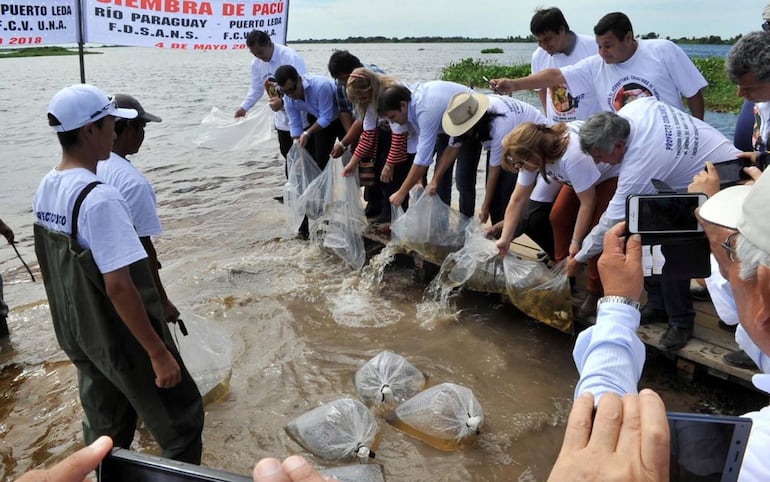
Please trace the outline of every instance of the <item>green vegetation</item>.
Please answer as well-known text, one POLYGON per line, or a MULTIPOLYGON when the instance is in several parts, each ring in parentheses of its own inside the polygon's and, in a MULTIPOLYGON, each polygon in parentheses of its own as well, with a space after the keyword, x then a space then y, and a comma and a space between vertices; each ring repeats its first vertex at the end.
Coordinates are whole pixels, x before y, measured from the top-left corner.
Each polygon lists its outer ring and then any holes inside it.
MULTIPOLYGON (((537 43, 533 35, 518 36, 498 37, 494 38, 486 37, 481 38, 459 37, 414 36, 401 38, 380 36, 365 37, 361 36, 327 39, 291 39, 289 43, 350 43, 354 44, 361 43, 537 43)), ((689 44, 722 44, 733 45, 742 35, 738 35, 724 40, 718 36, 711 35, 702 37, 682 37, 678 38, 664 37, 676 43, 689 44)), ((637 35, 637 38, 648 39, 661 38, 659 34, 653 31, 643 35, 637 35)))
POLYGON ((75 50, 71 50, 63 47, 53 46, 49 46, 45 47, 33 47, 8 51, 8 53, 3 53, 0 50, 0 58, 27 57, 56 56, 67 55, 76 55, 79 53, 75 50))
MULTIPOLYGON (((456 63, 452 63, 442 69, 440 76, 442 80, 451 81, 474 87, 486 87, 486 83, 482 78, 516 78, 529 75, 531 71, 529 63, 510 66, 505 66, 489 60, 466 58, 456 63)), ((742 99, 738 97, 734 86, 727 77, 724 66, 724 59, 715 57, 707 58, 692 58, 694 63, 708 81, 709 86, 704 92, 706 109, 715 112, 729 112, 738 113, 742 104, 742 99)))
POLYGON ((483 54, 500 54, 504 53, 503 49, 499 48, 486 48, 479 51, 483 54))

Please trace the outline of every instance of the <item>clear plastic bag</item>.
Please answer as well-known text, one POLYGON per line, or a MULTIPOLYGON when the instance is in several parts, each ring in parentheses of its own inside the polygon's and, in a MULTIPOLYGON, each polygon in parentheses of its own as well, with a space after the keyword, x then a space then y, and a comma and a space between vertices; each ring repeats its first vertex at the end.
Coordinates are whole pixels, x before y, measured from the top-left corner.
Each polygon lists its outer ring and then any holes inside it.
POLYGON ((407 360, 402 356, 390 351, 383 351, 372 358, 357 370, 355 377, 355 385, 359 394, 366 404, 370 406, 394 406, 410 398, 423 389, 425 385, 425 376, 407 360))
POLYGON ((442 383, 419 393, 396 408, 395 419, 391 422, 395 426, 437 448, 444 450, 450 450, 470 441, 479 433, 484 420, 484 413, 480 404, 470 389, 463 386, 450 383, 442 383))
POLYGON ((214 323, 197 316, 184 316, 184 323, 188 331, 188 336, 175 335, 175 337, 180 354, 188 371, 194 380, 202 396, 205 404, 218 400, 227 393, 232 372, 232 343, 228 335, 214 323))
POLYGON ((504 259, 504 265, 508 295, 513 305, 532 318, 567 333, 573 334, 573 320, 571 298, 569 282, 566 272, 566 259, 550 269, 542 262, 521 259, 509 253, 504 259))
POLYGON ((354 270, 360 270, 364 265, 366 258, 362 234, 366 227, 366 218, 361 202, 360 191, 357 179, 352 176, 341 176, 345 160, 330 159, 325 169, 307 188, 298 201, 299 209, 304 211, 311 221, 310 228, 312 239, 333 252, 354 270))
POLYGON ((382 466, 374 463, 372 464, 359 464, 342 466, 318 471, 324 477, 329 477, 342 482, 385 482, 382 466))
POLYGON ((256 106, 242 118, 235 118, 230 114, 222 111, 216 107, 212 107, 211 111, 201 122, 198 136, 193 140, 194 144, 201 148, 207 148, 225 151, 245 150, 256 148, 259 144, 268 140, 272 137, 273 125, 273 114, 267 103, 261 103, 256 106))
POLYGON ((416 196, 410 194, 410 205, 405 214, 392 222, 390 227, 393 240, 400 246, 409 251, 415 252, 425 259, 439 266, 449 254, 460 249, 464 245, 466 227, 470 219, 444 203, 437 194, 432 196, 424 194, 414 201, 416 196))
POLYGON ((476 220, 471 220, 466 229, 465 243, 461 249, 448 255, 442 264, 437 280, 447 287, 456 287, 463 286, 467 289, 482 292, 507 294, 503 258, 498 256, 498 250, 493 241, 487 238, 483 228, 476 220))
POLYGON ((339 399, 320 406, 289 422, 285 428, 286 432, 299 444, 305 449, 322 458, 332 460, 343 460, 357 457, 363 460, 367 460, 374 457, 374 450, 379 427, 373 415, 362 402, 352 399, 339 399))
POLYGON ((287 154, 287 164, 288 178, 284 188, 284 208, 288 226, 292 232, 298 231, 306 215, 305 211, 306 207, 300 204, 300 198, 309 186, 322 172, 308 151, 294 144, 287 154))

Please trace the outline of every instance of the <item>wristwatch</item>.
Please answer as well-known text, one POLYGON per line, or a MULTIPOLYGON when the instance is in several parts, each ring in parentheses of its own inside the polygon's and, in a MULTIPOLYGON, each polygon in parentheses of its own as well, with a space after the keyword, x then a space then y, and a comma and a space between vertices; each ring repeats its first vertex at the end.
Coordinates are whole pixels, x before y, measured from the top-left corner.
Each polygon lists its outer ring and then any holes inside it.
POLYGON ((599 299, 597 303, 597 309, 601 304, 606 303, 619 303, 628 305, 632 307, 637 310, 641 309, 640 308, 640 302, 627 297, 621 296, 611 296, 605 296, 599 299))

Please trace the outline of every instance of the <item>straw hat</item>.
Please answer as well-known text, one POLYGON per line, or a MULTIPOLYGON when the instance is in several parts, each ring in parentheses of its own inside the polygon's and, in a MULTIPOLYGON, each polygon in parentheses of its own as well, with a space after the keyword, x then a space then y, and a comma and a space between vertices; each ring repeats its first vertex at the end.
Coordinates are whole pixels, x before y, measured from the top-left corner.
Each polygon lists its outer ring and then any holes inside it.
POLYGON ((442 127, 445 133, 453 137, 462 135, 472 128, 484 114, 489 106, 489 99, 486 95, 473 92, 463 92, 454 95, 450 100, 446 110, 442 117, 442 127))

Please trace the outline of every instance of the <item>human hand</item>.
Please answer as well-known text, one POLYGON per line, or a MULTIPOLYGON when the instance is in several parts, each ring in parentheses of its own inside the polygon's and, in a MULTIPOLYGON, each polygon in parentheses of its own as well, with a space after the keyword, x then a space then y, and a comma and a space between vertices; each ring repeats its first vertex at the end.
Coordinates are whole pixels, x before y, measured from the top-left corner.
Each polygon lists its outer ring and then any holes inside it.
POLYGON ((307 460, 300 456, 295 455, 287 458, 281 464, 280 460, 273 458, 266 458, 261 460, 256 464, 252 474, 254 482, 325 482, 333 479, 328 479, 322 476, 309 464, 307 460))
POLYGON ((167 323, 172 323, 177 321, 180 317, 180 312, 170 300, 167 299, 162 303, 164 315, 164 318, 167 323))
POLYGON ((239 107, 235 112, 234 114, 234 118, 238 118, 243 117, 246 115, 246 110, 243 110, 245 109, 239 107))
POLYGON ((304 131, 296 138, 295 139, 295 143, 301 148, 305 148, 309 135, 306 131, 304 131))
POLYGON ((330 157, 334 158, 338 158, 344 153, 345 149, 342 145, 341 142, 337 141, 334 145, 330 153, 330 157))
POLYGON ((499 234, 502 229, 503 225, 502 221, 499 222, 485 229, 485 233, 487 237, 491 237, 496 236, 499 234))
POLYGON ((487 205, 482 205, 478 214, 478 218, 481 223, 486 223, 489 218, 489 209, 487 205))
POLYGON ((61 461, 49 469, 43 470, 33 470, 26 473, 16 480, 18 482, 83 482, 88 474, 94 470, 109 452, 113 445, 112 440, 107 436, 101 436, 90 445, 79 450, 61 461))
POLYGON ((342 176, 344 177, 348 177, 352 175, 355 171, 357 167, 358 163, 352 160, 349 162, 343 167, 342 172, 342 176))
POLYGON ((0 234, 1 234, 5 237, 9 244, 13 244, 15 238, 13 230, 4 222, 0 220, 0 234))
POLYGON ((504 257, 506 255, 510 248, 511 240, 507 240, 502 238, 500 239, 496 240, 495 245, 498 250, 498 254, 500 257, 504 257))
POLYGON ((392 205, 396 206, 400 206, 403 202, 408 194, 408 193, 401 191, 403 190, 398 190, 389 197, 389 201, 392 205))
POLYGON ((283 109, 284 104, 282 99, 279 95, 274 97, 270 97, 268 100, 268 104, 272 111, 277 112, 283 109))
POLYGON ((581 263, 574 258, 574 256, 570 256, 567 260, 566 269, 566 273, 568 277, 576 277, 582 270, 585 264, 581 263))
POLYGON ((709 197, 710 197, 720 190, 720 180, 717 170, 711 162, 705 162, 705 170, 699 172, 693 177, 693 181, 688 186, 688 192, 693 193, 703 192, 709 197))
POLYGON ((425 187, 425 191, 428 195, 433 196, 436 194, 438 185, 437 184, 437 180, 435 183, 432 179, 425 187))
POLYGON ((574 238, 570 243, 568 250, 568 256, 573 257, 577 255, 581 248, 581 244, 577 241, 574 238))
POLYGON ((669 430, 664 404, 658 394, 645 388, 638 395, 628 394, 621 399, 616 393, 609 392, 602 395, 592 423, 594 405, 592 393, 584 393, 575 399, 568 421, 561 450, 549 476, 549 481, 592 481, 596 480, 613 481, 667 481, 669 474, 669 430))
POLYGON ((639 301, 642 289, 643 281, 641 238, 637 233, 625 240, 625 222, 620 222, 608 230, 604 238, 603 252, 598 261, 598 269, 606 296, 615 295, 639 301))
POLYGON ((150 357, 152 367, 156 378, 155 383, 158 388, 171 388, 177 385, 181 380, 181 370, 176 360, 167 348, 160 353, 150 357))
POLYGON ((492 79, 489 81, 490 89, 498 91, 503 94, 510 94, 515 90, 513 80, 505 78, 501 78, 497 79, 492 79))
POLYGON ((382 169, 380 176, 380 181, 385 184, 391 183, 393 179, 393 169, 391 165, 387 164, 385 164, 382 169))

